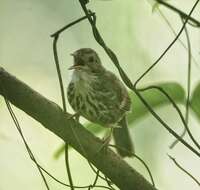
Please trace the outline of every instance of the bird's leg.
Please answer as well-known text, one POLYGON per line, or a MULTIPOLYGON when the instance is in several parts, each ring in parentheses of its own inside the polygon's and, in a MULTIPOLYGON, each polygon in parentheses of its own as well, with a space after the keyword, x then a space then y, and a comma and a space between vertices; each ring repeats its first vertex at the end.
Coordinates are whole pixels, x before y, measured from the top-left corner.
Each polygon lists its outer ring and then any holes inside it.
POLYGON ((78 112, 74 114, 74 117, 77 122, 79 122, 80 114, 78 112))
POLYGON ((79 112, 76 112, 76 113, 69 115, 71 116, 67 115, 68 119, 72 119, 73 118, 78 122, 79 122, 79 118, 80 116, 79 112))
POLYGON ((111 127, 108 132, 106 132, 102 140, 103 140, 104 143, 108 145, 111 139, 113 130, 113 127, 111 127))
POLYGON ((113 131, 113 127, 111 127, 109 132, 106 132, 106 133, 102 140, 103 140, 103 143, 97 152, 102 151, 100 150, 104 150, 106 152, 110 141, 112 136, 113 131))

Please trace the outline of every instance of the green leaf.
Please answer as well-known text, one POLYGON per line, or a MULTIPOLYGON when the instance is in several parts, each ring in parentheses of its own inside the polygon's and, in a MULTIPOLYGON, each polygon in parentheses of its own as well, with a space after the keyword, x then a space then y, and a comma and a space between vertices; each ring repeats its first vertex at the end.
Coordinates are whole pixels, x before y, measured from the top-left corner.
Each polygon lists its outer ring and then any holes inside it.
MULTIPOLYGON (((147 109, 136 95, 132 92, 129 93, 132 101, 132 110, 130 114, 128 114, 128 118, 127 116, 129 126, 132 127, 134 126, 132 124, 145 116, 149 113, 147 109)), ((155 89, 151 89, 143 92, 141 92, 146 101, 151 105, 151 107, 155 109, 155 108, 170 104, 169 100, 165 97, 162 93, 155 89)), ((184 90, 181 85, 180 85, 176 83, 161 83, 155 85, 158 86, 165 90, 176 103, 183 103, 185 99, 185 94, 184 90)), ((95 134, 96 134, 106 129, 101 126, 93 123, 89 123, 84 126, 88 129, 88 130, 95 134)), ((54 157, 55 159, 59 158, 59 157, 64 151, 64 145, 63 145, 55 152, 54 157)), ((199 119, 200 117, 200 105, 199 107, 199 119)), ((200 85, 199 87, 199 95, 200 93, 200 85)))
MULTIPOLYGON (((154 109, 158 107, 159 107, 171 104, 171 103, 162 92, 159 91, 155 89, 151 89, 143 92, 141 92, 141 93, 145 99, 151 106, 154 109)), ((130 95, 132 100, 132 113, 128 115, 128 121, 129 125, 147 115, 149 112, 147 109, 140 100, 135 94, 131 93, 130 95)), ((185 99, 185 94, 184 90, 181 85, 180 85, 176 83, 161 83, 155 85, 161 88, 166 92, 167 92, 169 96, 173 99, 174 102, 179 103, 183 103, 185 99)))
POLYGON ((191 105, 191 108, 195 114, 198 119, 200 120, 200 82, 196 87, 192 94, 191 103, 190 101, 191 105))

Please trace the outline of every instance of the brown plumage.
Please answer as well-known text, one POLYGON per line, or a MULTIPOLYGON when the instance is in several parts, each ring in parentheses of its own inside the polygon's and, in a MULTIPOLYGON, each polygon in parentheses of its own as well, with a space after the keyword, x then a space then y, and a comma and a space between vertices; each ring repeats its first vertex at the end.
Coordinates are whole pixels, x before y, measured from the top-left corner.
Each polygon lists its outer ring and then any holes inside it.
MULTIPOLYGON (((74 65, 69 68, 74 70, 73 72, 72 79, 68 87, 67 95, 69 102, 72 107, 76 112, 90 121, 101 125, 104 127, 118 127, 118 125, 125 124, 125 118, 128 111, 130 111, 131 105, 131 101, 127 91, 125 87, 121 81, 111 72, 105 69, 101 63, 100 59, 96 52, 89 48, 84 48, 78 50, 72 54, 74 58, 74 65)), ((132 144, 130 142, 129 149, 133 150, 132 144)))

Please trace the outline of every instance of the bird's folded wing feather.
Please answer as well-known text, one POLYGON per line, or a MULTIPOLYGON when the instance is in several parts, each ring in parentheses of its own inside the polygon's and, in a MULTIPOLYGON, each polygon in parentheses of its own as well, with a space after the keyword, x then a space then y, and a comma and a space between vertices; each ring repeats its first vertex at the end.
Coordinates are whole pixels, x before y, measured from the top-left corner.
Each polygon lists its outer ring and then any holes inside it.
POLYGON ((105 95, 105 99, 103 100, 108 104, 106 105, 114 106, 118 106, 119 109, 126 111, 130 111, 131 103, 131 101, 127 91, 125 87, 121 81, 112 73, 108 71, 107 70, 104 74, 104 76, 100 77, 100 80, 102 81, 99 81, 101 85, 99 85, 99 89, 97 89, 103 93, 100 93, 105 95), (116 104, 118 105, 115 105, 116 104))

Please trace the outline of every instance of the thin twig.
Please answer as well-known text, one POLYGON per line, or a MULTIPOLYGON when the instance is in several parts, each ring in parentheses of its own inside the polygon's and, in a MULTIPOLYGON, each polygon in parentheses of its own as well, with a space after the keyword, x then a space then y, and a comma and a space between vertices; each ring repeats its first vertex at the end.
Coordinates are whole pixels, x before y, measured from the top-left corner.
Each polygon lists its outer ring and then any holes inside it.
MULTIPOLYGON (((60 33, 61 33, 72 26, 75 25, 80 22, 88 18, 86 17, 88 16, 84 16, 68 24, 57 31, 50 36, 53 37, 60 35, 60 33)), ((94 17, 95 13, 90 13, 92 17, 93 15, 94 17)))
POLYGON ((98 174, 98 177, 105 181, 106 181, 105 177, 104 177, 98 173, 98 170, 96 171, 93 165, 87 160, 89 165, 92 170, 96 175, 97 176, 98 174))
POLYGON ((57 34, 55 37, 54 35, 53 44, 53 50, 55 63, 58 77, 59 81, 61 95, 62 99, 62 103, 64 112, 68 111, 66 109, 66 103, 64 90, 62 78, 61 74, 61 70, 60 69, 58 56, 57 49, 57 44, 59 36, 57 34))
POLYGON ((200 152, 195 149, 183 139, 173 130, 167 125, 168 124, 164 122, 160 117, 151 107, 141 94, 137 91, 134 92, 138 94, 137 95, 143 103, 147 108, 152 115, 166 128, 164 129, 167 129, 169 133, 171 133, 175 138, 179 139, 180 142, 184 145, 191 151, 194 153, 200 158, 200 152))
MULTIPOLYGON (((48 176, 60 184, 67 187, 69 187, 71 186, 65 183, 60 180, 59 180, 51 174, 40 165, 37 163, 36 163, 40 169, 44 171, 48 176)), ((101 186, 94 184, 96 185, 92 184, 94 185, 80 186, 74 186, 74 188, 81 189, 92 187, 103 188, 108 189, 112 190, 111 189, 105 186, 101 186)), ((34 159, 33 162, 35 162, 34 159)))
POLYGON ((188 15, 182 11, 175 7, 167 3, 166 1, 162 0, 155 0, 156 2, 164 6, 180 15, 182 18, 187 19, 188 17, 188 21, 192 22, 194 25, 194 26, 199 27, 200 27, 200 21, 197 20, 192 17, 190 16, 192 15, 188 15))
MULTIPOLYGON (((191 61, 191 57, 192 53, 190 40, 189 33, 187 29, 187 28, 186 26, 185 31, 186 36, 188 47, 188 62, 187 77, 187 90, 186 105, 186 109, 185 118, 187 125, 189 122, 189 110, 190 102, 191 86, 191 68, 192 66, 191 61)), ((184 22, 183 19, 182 17, 182 22, 184 22)))
MULTIPOLYGON (((164 14, 159 8, 158 6, 157 8, 160 15, 166 23, 174 35, 175 36, 177 36, 177 34, 170 22, 164 14)), ((179 42, 186 51, 188 52, 188 48, 187 47, 181 39, 179 38, 178 40, 179 42)), ((199 68, 199 66, 194 56, 191 54, 191 58, 195 65, 199 68)), ((188 23, 189 25, 189 22, 188 23)))
MULTIPOLYGON (((189 34, 186 26, 185 28, 185 33, 187 41, 188 49, 188 61, 187 78, 187 92, 186 103, 185 107, 186 109, 185 116, 185 120, 188 127, 189 119, 189 111, 190 99, 191 83, 191 59, 192 57, 191 46, 189 34)), ((193 134, 191 133, 189 127, 185 128, 184 128, 183 132, 181 133, 181 137, 182 139, 185 135, 187 131, 189 135, 193 134)), ((171 145, 170 148, 172 149, 179 141, 177 138, 171 145)), ((181 18, 181 19, 183 23, 183 18, 181 18)))
POLYGON ((18 131, 22 139, 28 153, 31 159, 33 160, 37 167, 40 174, 47 189, 47 190, 51 190, 50 189, 45 177, 42 172, 41 168, 39 167, 34 155, 31 150, 25 138, 21 129, 21 127, 15 114, 13 111, 11 106, 8 100, 4 97, 5 102, 8 110, 11 116, 18 131))
POLYGON ((97 183, 99 176, 99 174, 100 170, 97 170, 97 175, 96 173, 95 179, 92 186, 94 187, 97 183))
MULTIPOLYGON (((57 50, 57 44, 59 36, 58 34, 54 36, 53 43, 53 50, 55 63, 58 77, 59 81, 61 94, 62 100, 63 109, 66 114, 67 109, 66 108, 66 104, 64 90, 62 79, 59 63, 58 55, 57 50)), ((65 161, 67 173, 70 185, 71 186, 71 190, 74 190, 73 183, 73 181, 70 169, 69 159, 68 150, 69 152, 68 148, 68 144, 66 142, 65 147, 65 161)))
POLYGON ((199 185, 197 186, 200 186, 200 182, 191 174, 182 167, 175 159, 176 158, 171 157, 173 156, 168 155, 169 158, 173 161, 176 166, 190 177, 199 185))
MULTIPOLYGON (((182 115, 181 111, 177 105, 167 92, 162 88, 157 86, 155 86, 151 85, 153 86, 149 86, 145 88, 139 89, 137 90, 140 91, 145 91, 151 89, 155 89, 159 91, 171 102, 173 106, 176 110, 179 115, 184 126, 184 127, 188 133, 190 137, 193 142, 197 147, 199 150, 200 148, 200 146, 193 136, 192 133, 191 133, 186 121, 185 120, 183 114, 182 115)), ((179 137, 182 138, 182 136, 179 137)))
POLYGON ((129 153, 131 156, 132 154, 132 157, 137 159, 143 164, 147 171, 150 177, 151 182, 154 187, 155 187, 155 183, 153 177, 153 176, 148 166, 142 158, 141 158, 133 152, 129 152, 131 151, 125 149, 122 147, 115 145, 113 145, 109 144, 108 146, 120 149, 123 151, 125 151, 129 153))
POLYGON ((68 147, 69 147, 68 143, 65 143, 65 156, 66 168, 68 175, 69 182, 70 184, 71 190, 74 190, 73 180, 71 174, 70 166, 69 161, 69 151, 68 147))
POLYGON ((111 186, 114 184, 105 176, 106 182, 109 187, 113 190, 117 190, 111 186))
POLYGON ((199 0, 197 0, 193 6, 187 17, 186 16, 183 24, 180 30, 177 35, 174 39, 168 46, 154 63, 139 77, 134 84, 135 88, 136 88, 137 85, 140 81, 141 80, 145 77, 144 76, 156 66, 164 56, 174 44, 178 39, 182 33, 191 15, 195 9, 197 5, 199 2, 199 0))

